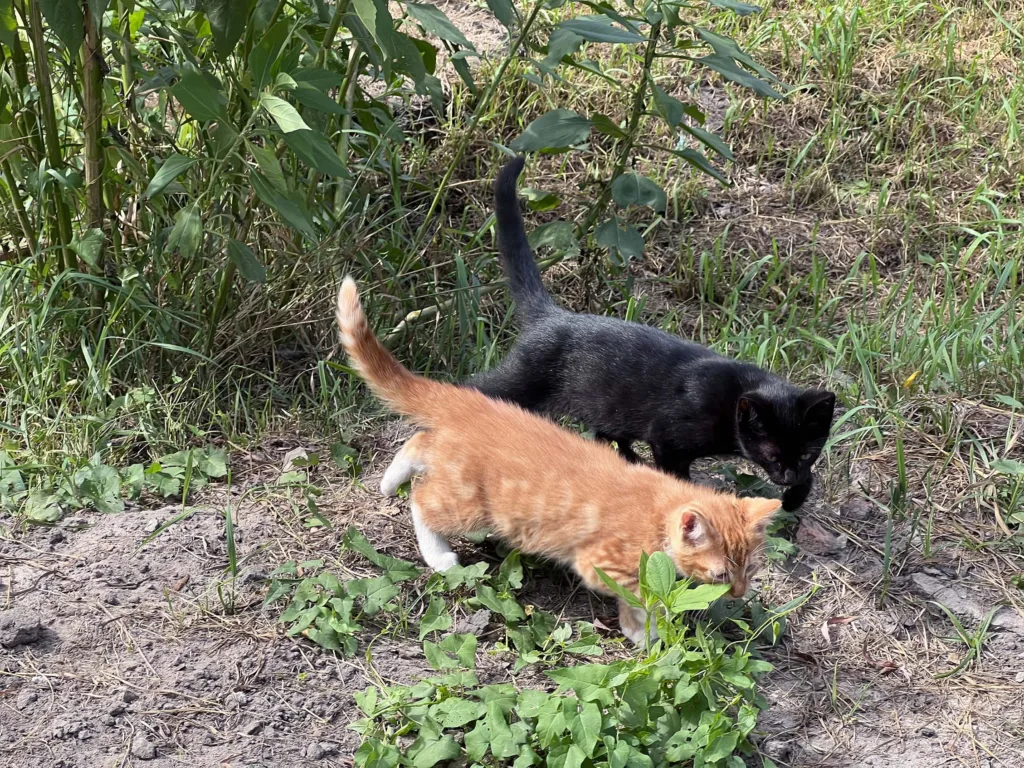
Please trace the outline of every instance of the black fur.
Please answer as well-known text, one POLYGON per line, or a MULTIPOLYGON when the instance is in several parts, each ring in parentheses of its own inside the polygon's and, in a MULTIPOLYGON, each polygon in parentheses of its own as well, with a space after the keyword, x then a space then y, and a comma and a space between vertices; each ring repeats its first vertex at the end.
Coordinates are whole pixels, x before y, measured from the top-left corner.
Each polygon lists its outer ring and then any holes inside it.
POLYGON ((556 306, 544 287, 527 238, 515 186, 525 161, 516 157, 500 171, 494 188, 500 251, 522 326, 520 338, 500 366, 466 383, 493 397, 513 401, 528 409, 557 417, 569 415, 592 427, 600 439, 617 442, 627 459, 638 460, 630 444, 638 439, 650 443, 658 467, 687 479, 692 461, 702 456, 737 453, 759 464, 776 484, 787 486, 782 503, 790 511, 804 503, 812 484, 811 468, 821 452, 832 424, 835 395, 825 390, 802 390, 755 366, 727 359, 705 348, 650 327, 613 318, 568 312, 556 306))

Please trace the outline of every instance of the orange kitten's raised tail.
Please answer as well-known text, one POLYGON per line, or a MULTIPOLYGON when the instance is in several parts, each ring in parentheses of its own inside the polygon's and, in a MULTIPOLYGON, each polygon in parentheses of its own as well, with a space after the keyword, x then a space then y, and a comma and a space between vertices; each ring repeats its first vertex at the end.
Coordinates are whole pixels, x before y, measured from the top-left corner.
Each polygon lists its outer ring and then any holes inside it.
POLYGON ((401 365, 381 343, 373 333, 361 306, 355 281, 351 277, 346 277, 339 292, 336 315, 344 348, 355 364, 361 375, 377 396, 389 404, 398 412, 425 426, 430 426, 437 412, 434 406, 437 396, 444 386, 412 373, 401 365))

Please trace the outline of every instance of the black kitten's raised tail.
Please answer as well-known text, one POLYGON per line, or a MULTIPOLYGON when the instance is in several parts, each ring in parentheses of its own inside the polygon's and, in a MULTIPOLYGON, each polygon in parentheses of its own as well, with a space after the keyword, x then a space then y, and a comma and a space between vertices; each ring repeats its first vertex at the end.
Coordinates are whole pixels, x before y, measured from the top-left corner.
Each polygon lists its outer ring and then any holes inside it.
POLYGON ((494 194, 499 248, 503 265, 509 280, 511 294, 517 305, 522 319, 528 321, 544 313, 555 306, 543 285, 540 272, 529 244, 519 205, 517 191, 517 180, 525 164, 525 159, 520 156, 509 161, 499 172, 494 185, 494 194))

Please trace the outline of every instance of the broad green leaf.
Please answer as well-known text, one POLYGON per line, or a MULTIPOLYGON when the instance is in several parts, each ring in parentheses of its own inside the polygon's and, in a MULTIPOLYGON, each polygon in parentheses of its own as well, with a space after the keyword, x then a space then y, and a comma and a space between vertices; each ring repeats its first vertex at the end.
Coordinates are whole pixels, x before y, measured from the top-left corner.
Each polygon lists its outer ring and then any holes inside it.
POLYGON ((731 755, 736 748, 739 734, 735 731, 730 731, 720 735, 711 741, 703 753, 703 758, 706 764, 712 764, 731 755))
POLYGON ((708 4, 721 8, 731 10, 738 15, 747 15, 762 12, 760 7, 744 3, 737 0, 707 0, 708 4))
POLYGON ((221 119, 223 115, 223 107, 226 102, 225 98, 218 87, 214 87, 200 71, 189 67, 182 70, 180 79, 171 89, 172 95, 193 118, 202 121, 211 121, 221 119))
POLYGON ((682 122, 678 127, 695 138, 703 144, 711 149, 727 160, 732 160, 734 157, 730 147, 716 134, 709 131, 698 125, 690 125, 682 122))
POLYGON ((1016 475, 1024 475, 1024 463, 1015 460, 1005 459, 999 459, 992 462, 990 467, 993 471, 1001 474, 1016 475))
POLYGON ((550 66, 556 66, 566 56, 571 55, 578 51, 583 42, 583 38, 570 30, 560 27, 555 27, 548 40, 548 51, 544 63, 550 66))
POLYGON ((328 114, 344 114, 345 110, 343 106, 329 97, 320 90, 306 83, 296 83, 295 87, 291 88, 289 92, 296 101, 306 106, 328 114))
POLYGON ((254 46, 249 56, 248 65, 254 81, 255 88, 260 91, 273 80, 274 67, 279 65, 279 59, 284 45, 289 36, 290 22, 282 20, 275 24, 262 35, 258 44, 254 46))
POLYGON ((198 211, 198 205, 194 203, 188 207, 181 210, 176 214, 174 226, 168 240, 168 248, 172 251, 177 250, 184 259, 191 259, 197 251, 201 242, 203 230, 201 217, 198 211))
POLYGON ((485 585, 477 586, 476 598, 479 602, 492 611, 502 616, 507 620, 513 622, 523 620, 527 617, 522 608, 513 597, 500 597, 492 587, 485 585))
POLYGON ((447 630, 452 624, 452 615, 447 611, 446 603, 443 599, 435 595, 431 597, 428 608, 419 624, 419 639, 423 640, 430 632, 447 630))
POLYGON ((486 706, 483 702, 455 697, 451 697, 431 708, 430 714, 437 720, 443 728, 461 728, 467 724, 476 720, 483 716, 486 711, 486 706))
POLYGON ((203 0, 200 6, 209 21, 214 40, 215 51, 222 58, 226 58, 232 51, 245 30, 250 6, 250 0, 203 0))
POLYGON ((528 236, 529 245, 533 248, 548 247, 558 250, 569 249, 577 245, 574 234, 574 228, 571 223, 563 221, 555 221, 543 224, 534 229, 528 236))
POLYGON ((361 532, 351 526, 344 535, 344 543, 346 547, 361 554, 370 562, 385 571, 385 575, 395 583, 415 578, 420 574, 420 570, 412 563, 377 552, 361 532))
POLYGON ((573 739, 573 744, 581 749, 589 759, 594 755, 594 749, 600 734, 602 726, 602 716, 601 711, 595 703, 587 702, 582 705, 581 711, 575 720, 570 724, 570 729, 573 739))
POLYGON ((585 118, 570 110, 559 108, 547 113, 531 122, 520 136, 512 142, 511 147, 518 151, 524 152, 546 150, 561 150, 586 141, 591 129, 591 122, 585 118))
POLYGON ((458 744, 450 736, 444 735, 436 739, 428 739, 424 734, 412 744, 406 754, 409 764, 415 768, 430 768, 442 762, 458 758, 462 751, 458 744))
POLYGON ((72 62, 76 62, 84 39, 84 21, 83 4, 78 0, 32 0, 38 3, 39 8, 48 25, 70 53, 72 62))
POLYGON ((662 599, 666 599, 671 592, 676 582, 676 569, 671 559, 663 552, 655 552, 648 560, 646 571, 646 586, 657 596, 662 599))
POLYGON ((634 172, 628 172, 622 174, 613 181, 611 188, 612 196, 616 204, 621 208, 626 208, 631 205, 645 206, 650 207, 659 212, 663 212, 667 204, 666 194, 660 186, 650 179, 634 172))
POLYGON ((103 230, 99 228, 92 228, 79 235, 75 235, 70 244, 71 249, 91 268, 95 270, 100 266, 99 259, 105 240, 105 236, 103 230))
POLYGON ((568 748, 564 761, 561 765, 561 768, 581 768, 584 762, 587 758, 587 754, 580 747, 575 744, 571 744, 568 748))
POLYGON ((427 33, 445 41, 453 43, 469 50, 476 51, 475 46, 452 23, 444 12, 435 6, 406 1, 405 6, 411 15, 423 28, 427 33))
POLYGON ((724 185, 729 186, 730 184, 729 180, 711 164, 703 154, 691 148, 670 150, 671 154, 677 156, 704 173, 713 177, 724 185))
POLYGON ((597 226, 595 230, 595 237, 598 244, 607 248, 619 257, 623 264, 630 259, 639 259, 643 256, 644 241, 641 235, 630 225, 621 226, 617 217, 613 216, 597 226))
POLYGON ((999 402, 1013 409, 1024 410, 1024 404, 1015 398, 1007 395, 995 395, 994 398, 999 402))
POLYGON ((397 768, 402 757, 401 752, 394 746, 385 744, 374 738, 370 738, 363 742, 354 755, 355 765, 361 768, 397 768))
POLYGON ((448 589, 453 590, 462 587, 472 587, 486 577, 487 566, 486 562, 479 562, 468 566, 456 565, 439 574, 435 574, 434 578, 439 578, 444 581, 448 589))
POLYGON ((560 198, 555 194, 531 188, 521 188, 520 195, 526 199, 528 207, 531 211, 538 212, 552 210, 558 207, 561 202, 560 198))
POLYGON ((185 157, 176 153, 171 153, 153 176, 144 193, 144 197, 148 199, 160 194, 173 181, 192 166, 197 160, 185 157))
POLYGON ((227 253, 229 258, 235 265, 238 272, 248 281, 261 284, 266 282, 266 270, 249 247, 245 244, 234 239, 229 239, 227 246, 227 253))
POLYGON ((0 0, 0 42, 10 47, 12 47, 16 38, 17 22, 14 15, 12 0, 0 0))
POLYGON ((329 70, 321 68, 305 68, 301 67, 292 71, 290 74, 294 81, 301 86, 305 85, 316 89, 325 92, 335 87, 339 87, 343 81, 343 76, 339 73, 333 72, 329 70))
POLYGON ((346 177, 350 175, 347 169, 338 156, 335 150, 323 135, 315 131, 307 129, 289 132, 284 135, 285 142, 300 159, 308 166, 322 173, 335 177, 346 177))
POLYGON ((456 71, 474 96, 478 95, 478 89, 470 69, 466 60, 460 57, 457 54, 451 57, 451 62, 456 71))
POLYGON ((260 96, 260 103, 274 119, 281 131, 286 134, 296 131, 305 130, 311 130, 293 106, 283 99, 263 92, 260 96))
POLYGON ((386 603, 399 594, 399 588, 386 576, 351 580, 346 583, 346 588, 350 595, 363 597, 363 612, 370 616, 376 615, 386 603))
POLYGON ((516 25, 517 15, 513 4, 511 0, 485 0, 492 13, 507 30, 511 30, 516 25))
POLYGON ((254 190, 259 198, 281 216, 292 228, 305 235, 312 240, 316 240, 316 234, 312 223, 304 206, 300 207, 300 203, 276 189, 263 175, 254 169, 250 169, 250 178, 254 190))
POLYGON ((465 734, 464 741, 466 751, 466 755, 469 760, 478 763, 483 760, 490 746, 490 728, 488 724, 485 720, 479 720, 474 728, 465 734))
POLYGON ((357 16, 382 51, 386 59, 394 59, 398 55, 393 39, 395 33, 393 20, 389 12, 386 0, 352 0, 351 4, 357 16))
POLYGON ((115 469, 107 465, 99 464, 82 468, 76 472, 73 479, 77 495, 84 501, 90 504, 100 512, 109 513, 121 512, 125 509, 120 494, 121 486, 119 474, 115 469))
POLYGON ((272 147, 272 142, 268 142, 269 147, 261 147, 254 144, 249 144, 249 150, 256 160, 261 172, 276 190, 282 193, 287 193, 287 183, 279 161, 272 147))
POLYGON ((703 584, 691 587, 681 583, 672 593, 669 609, 674 613, 697 610, 705 610, 716 600, 728 592, 730 588, 730 584, 703 584))
POLYGON ((486 705, 487 715, 486 719, 490 735, 490 747, 492 755, 496 758, 501 759, 512 757, 519 753, 519 747, 516 743, 512 732, 507 722, 500 701, 489 701, 486 705))
POLYGON ((22 512, 29 522, 40 524, 56 523, 62 516, 62 510, 56 495, 45 490, 35 489, 29 493, 24 505, 22 512))
POLYGON ((558 26, 569 31, 588 41, 606 43, 636 43, 643 42, 645 38, 634 29, 629 29, 616 25, 609 17, 602 15, 591 15, 563 21, 558 26))
POLYGON ((502 562, 499 568, 497 583, 502 586, 511 589, 520 589, 523 584, 523 569, 521 561, 521 553, 517 550, 513 550, 502 562))
POLYGON ((617 139, 625 138, 627 133, 607 116, 603 114, 598 113, 591 116, 592 123, 595 130, 604 135, 617 139))
POLYGON ((684 113, 684 106, 682 102, 670 95, 656 84, 652 84, 652 88, 655 104, 659 113, 669 126, 674 128, 681 123, 684 113))
POLYGON ((450 635, 439 643, 424 641, 423 646, 424 652, 428 662, 433 668, 439 670, 464 668, 471 669, 475 667, 475 656, 477 644, 477 638, 471 634, 450 635))
POLYGON ((544 673, 565 689, 573 690, 581 701, 603 703, 610 706, 612 699, 612 693, 608 686, 608 682, 619 670, 617 665, 588 664, 562 669, 549 670, 544 673))
POLYGON ((18 463, 4 450, 0 449, 0 499, 5 499, 10 497, 15 494, 19 494, 25 491, 27 487, 23 476, 21 472, 17 467, 18 463))

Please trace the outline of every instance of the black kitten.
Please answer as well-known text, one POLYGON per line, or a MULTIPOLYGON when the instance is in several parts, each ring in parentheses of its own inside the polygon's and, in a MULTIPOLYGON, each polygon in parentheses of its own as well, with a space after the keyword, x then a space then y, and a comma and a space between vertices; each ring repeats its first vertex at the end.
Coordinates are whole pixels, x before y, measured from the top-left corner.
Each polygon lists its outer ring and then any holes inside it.
POLYGON ((525 161, 521 157, 511 161, 500 171, 494 188, 499 246, 523 328, 520 337, 501 366, 466 382, 491 397, 509 400, 530 410, 556 416, 572 416, 594 429, 599 438, 617 443, 626 459, 638 460, 630 444, 637 439, 650 443, 657 466, 686 479, 693 459, 710 455, 737 453, 759 464, 776 484, 786 486, 783 508, 793 511, 805 501, 812 485, 811 469, 828 438, 836 395, 825 390, 802 390, 757 367, 727 359, 703 347, 646 326, 607 317, 573 313, 557 307, 545 289, 527 239, 515 185, 525 161))

